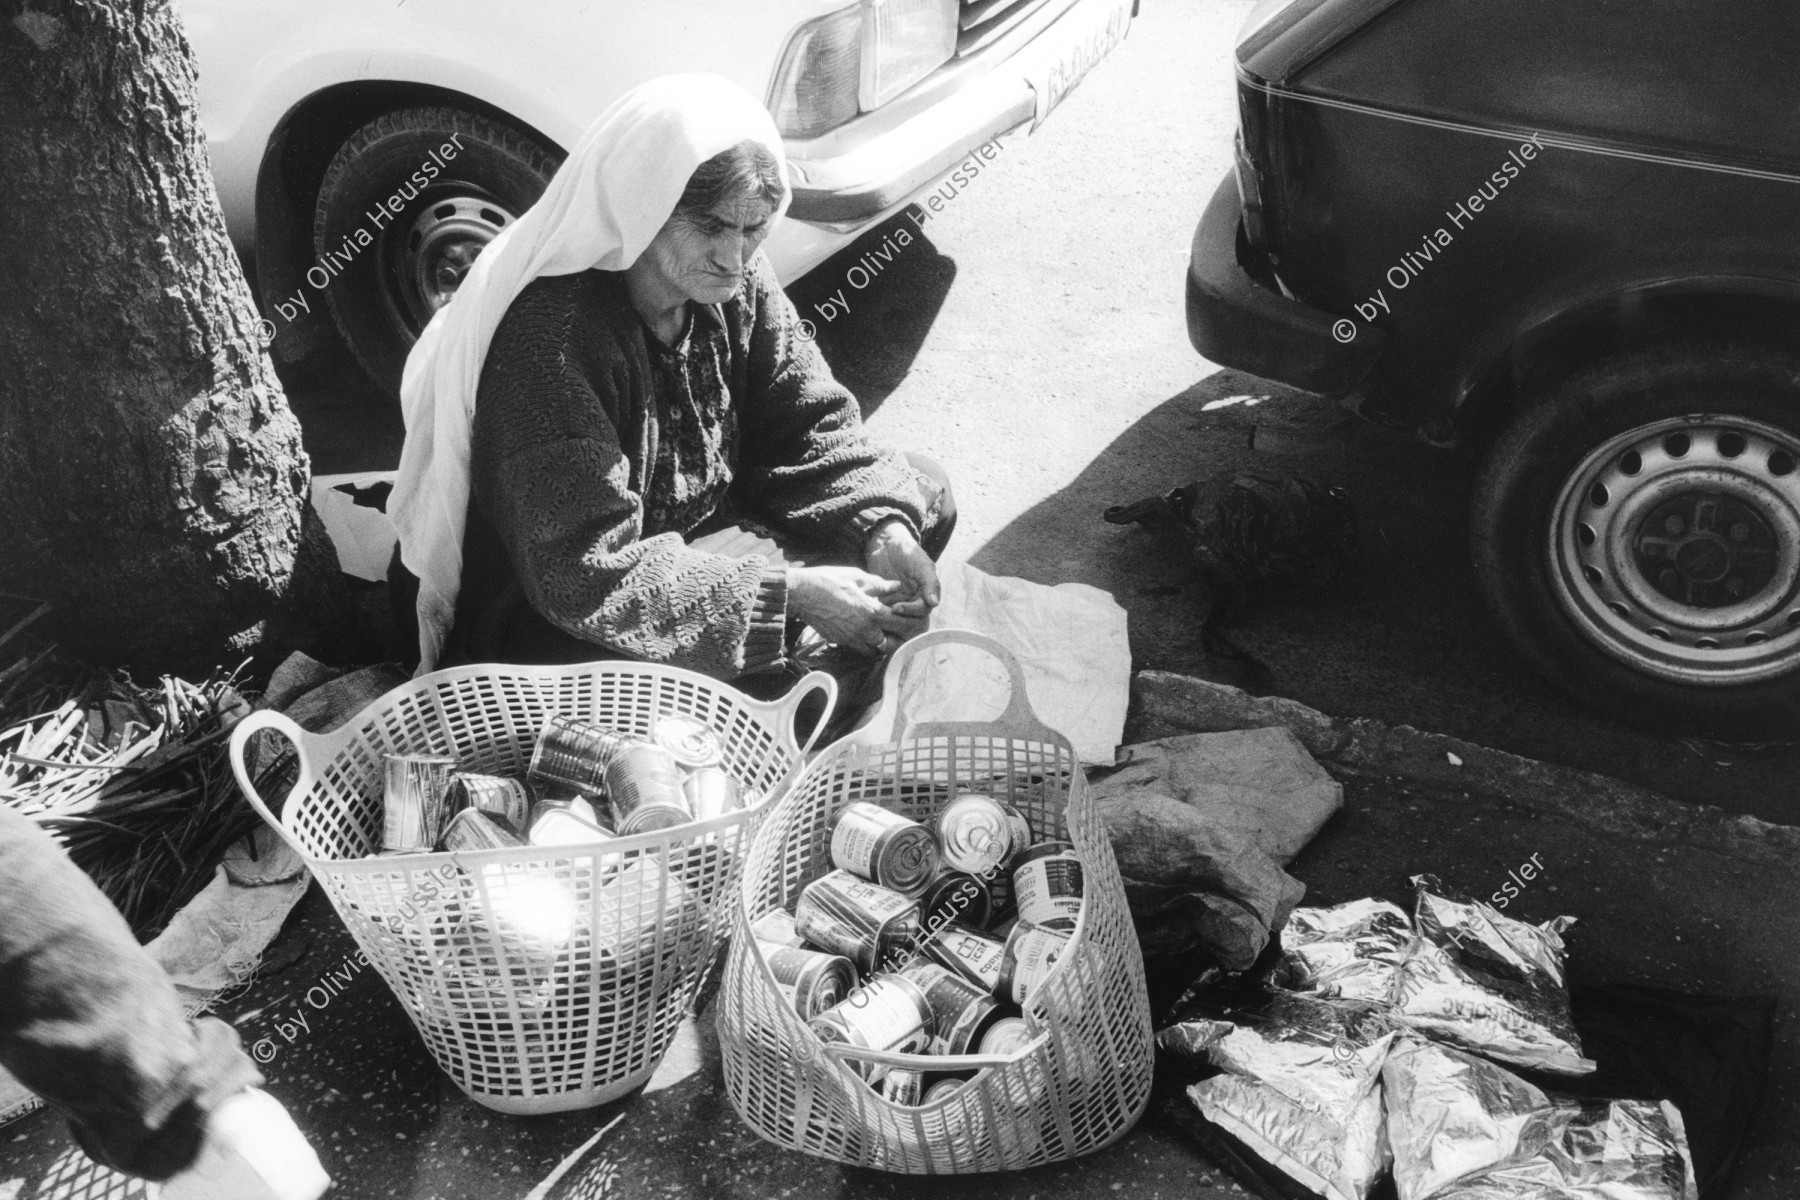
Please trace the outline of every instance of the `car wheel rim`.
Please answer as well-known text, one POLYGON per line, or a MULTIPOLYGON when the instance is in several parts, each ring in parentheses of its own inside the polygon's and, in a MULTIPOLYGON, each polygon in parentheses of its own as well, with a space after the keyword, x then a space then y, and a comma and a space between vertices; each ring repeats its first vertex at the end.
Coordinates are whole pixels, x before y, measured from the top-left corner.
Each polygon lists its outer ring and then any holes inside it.
POLYGON ((1742 685, 1782 674, 1800 664, 1800 441, 1779 428, 1740 417, 1704 416, 1660 421, 1618 435, 1589 454, 1565 480, 1555 503, 1551 544, 1552 578, 1558 601, 1588 640, 1639 671, 1686 686, 1742 685))
POLYGON ((460 194, 431 197, 405 228, 393 230, 389 236, 384 297, 389 314, 408 341, 414 340, 438 309, 449 301, 483 248, 515 219, 513 214, 483 196, 460 194))

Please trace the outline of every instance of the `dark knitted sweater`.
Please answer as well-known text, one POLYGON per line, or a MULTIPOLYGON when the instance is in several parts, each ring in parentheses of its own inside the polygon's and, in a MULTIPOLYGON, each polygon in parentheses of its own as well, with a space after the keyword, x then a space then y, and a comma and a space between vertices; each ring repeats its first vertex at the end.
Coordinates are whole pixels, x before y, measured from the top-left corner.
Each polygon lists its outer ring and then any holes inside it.
POLYGON ((866 438, 855 399, 832 376, 761 253, 747 266, 740 294, 720 306, 691 306, 689 327, 677 347, 662 347, 631 306, 622 273, 597 271, 535 279, 516 298, 496 331, 481 373, 472 433, 471 498, 453 646, 523 601, 554 628, 621 655, 691 668, 722 678, 774 667, 783 661, 787 612, 785 570, 761 557, 733 558, 696 551, 684 539, 697 529, 746 518, 812 544, 856 555, 873 524, 898 513, 919 528, 925 517, 918 480, 903 458, 866 438))

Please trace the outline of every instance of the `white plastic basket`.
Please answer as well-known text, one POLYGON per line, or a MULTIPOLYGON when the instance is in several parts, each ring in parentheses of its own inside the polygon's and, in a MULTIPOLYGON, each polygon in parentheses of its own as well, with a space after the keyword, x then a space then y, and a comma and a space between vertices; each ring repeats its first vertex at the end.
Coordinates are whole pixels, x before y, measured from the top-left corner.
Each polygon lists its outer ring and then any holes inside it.
POLYGON ((237 725, 229 746, 234 773, 249 802, 301 856, 366 955, 402 1003, 440 1067, 475 1101, 508 1114, 553 1112, 605 1103, 648 1081, 670 1042, 725 932, 743 852, 812 747, 794 741, 793 716, 804 696, 820 690, 829 714, 837 687, 823 672, 807 676, 780 702, 759 702, 696 672, 638 663, 600 662, 564 667, 478 665, 435 672, 395 688, 335 732, 314 736, 277 712, 257 712, 237 725), (399 752, 453 755, 465 771, 522 776, 545 717, 564 713, 645 737, 658 714, 679 713, 703 719, 723 736, 725 768, 766 796, 758 805, 692 825, 576 847, 521 848, 374 858, 383 826, 383 755, 399 752), (252 735, 272 728, 296 746, 300 772, 279 821, 256 792, 246 772, 243 752, 252 735))
POLYGON ((1126 1134, 1149 1101, 1153 1064, 1153 1034, 1142 960, 1114 857, 1071 745, 1032 714, 1019 667, 998 643, 964 630, 940 630, 915 639, 897 652, 885 678, 883 712, 896 713, 892 740, 878 745, 845 738, 809 763, 762 825, 745 866, 717 1017, 727 1091, 737 1112, 755 1132, 774 1143, 842 1163, 907 1173, 946 1174, 1025 1168, 1092 1153, 1126 1134), (783 998, 749 925, 772 909, 791 908, 802 887, 830 869, 829 832, 836 813, 853 801, 870 801, 928 822, 960 787, 983 791, 1014 805, 1029 819, 1035 839, 1069 840, 1084 863, 1085 899, 1071 944, 1023 1009, 1033 1041, 1013 1055, 928 1056, 871 1052, 840 1043, 822 1043, 783 998), (903 711, 907 673, 926 651, 952 643, 973 644, 1004 662, 1013 687, 1006 711, 995 721, 910 725, 903 711), (921 1107, 887 1101, 847 1064, 848 1058, 925 1071, 979 1070, 962 1088, 921 1107))

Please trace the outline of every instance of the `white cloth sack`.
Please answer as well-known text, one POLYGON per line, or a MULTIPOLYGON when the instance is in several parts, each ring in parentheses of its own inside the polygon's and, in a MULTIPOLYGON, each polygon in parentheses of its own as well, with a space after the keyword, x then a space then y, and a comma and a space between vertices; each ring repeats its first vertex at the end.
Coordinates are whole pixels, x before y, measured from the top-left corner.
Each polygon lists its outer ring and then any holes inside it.
POLYGON ((633 263, 671 215, 693 171, 706 160, 745 141, 761 143, 780 163, 784 196, 771 224, 778 221, 790 195, 781 138, 765 107, 741 87, 713 74, 684 74, 655 79, 628 92, 601 114, 554 176, 540 200, 484 249, 451 301, 433 317, 407 359, 400 393, 407 434, 388 511, 398 534, 404 564, 419 580, 420 675, 435 668, 453 619, 461 572, 461 552, 469 494, 470 433, 480 371, 495 330, 515 298, 535 277, 623 269, 633 263))
MULTIPOLYGON (((1070 739, 1083 763, 1111 765, 1122 734, 1128 701, 1131 666, 1125 612, 1106 591, 1075 582, 1048 586, 1017 578, 991 576, 968 564, 940 562, 941 602, 931 613, 930 628, 966 628, 989 636, 1010 650, 1024 671, 1030 705, 1042 722, 1070 739)), ((1007 676, 985 655, 963 653, 961 647, 947 646, 931 652, 930 669, 913 673, 919 682, 906 698, 907 712, 913 721, 985 719, 1004 709, 1010 688, 1007 676)), ((892 716, 875 715, 868 727, 884 731, 891 727, 892 716)))

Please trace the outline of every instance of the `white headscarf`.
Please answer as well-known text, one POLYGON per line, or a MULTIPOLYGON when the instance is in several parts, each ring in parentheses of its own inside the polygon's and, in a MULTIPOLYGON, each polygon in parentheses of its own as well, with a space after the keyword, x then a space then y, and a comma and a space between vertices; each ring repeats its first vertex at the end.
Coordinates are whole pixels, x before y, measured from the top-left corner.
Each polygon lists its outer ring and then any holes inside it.
POLYGON ((462 544, 470 491, 471 427, 480 372, 494 332, 514 299, 535 277, 628 268, 667 221, 697 166, 748 139, 766 146, 779 162, 785 192, 776 218, 787 203, 787 170, 780 135, 764 106, 737 85, 712 74, 686 74, 662 77, 631 90, 599 116, 557 172, 538 201, 484 249, 451 300, 429 323, 407 359, 400 393, 407 434, 388 510, 398 533, 403 563, 419 578, 420 674, 434 669, 452 624, 462 571, 462 544))

